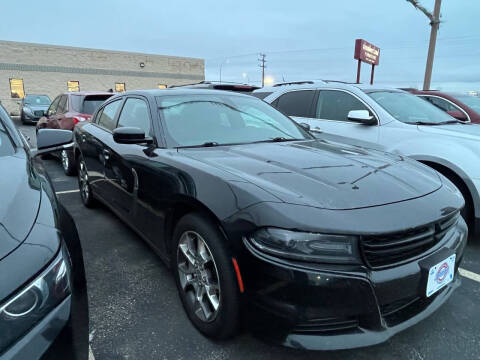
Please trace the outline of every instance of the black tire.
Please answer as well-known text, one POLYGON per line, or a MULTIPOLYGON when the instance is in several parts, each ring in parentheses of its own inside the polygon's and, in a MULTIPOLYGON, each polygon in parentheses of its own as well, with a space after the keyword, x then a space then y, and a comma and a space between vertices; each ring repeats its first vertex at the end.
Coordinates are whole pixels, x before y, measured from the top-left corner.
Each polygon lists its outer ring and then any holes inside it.
POLYGON ((25 121, 24 116, 22 111, 20 114, 20 120, 22 124, 25 124, 25 121))
POLYGON ((82 202, 87 208, 91 208, 96 206, 97 202, 94 197, 93 192, 89 183, 88 176, 86 173, 86 166, 84 161, 81 155, 77 160, 77 170, 79 189, 82 202))
POLYGON ((198 213, 190 213, 181 218, 176 227, 173 236, 172 259, 173 270, 176 284, 183 305, 189 319, 201 333, 210 338, 218 340, 225 339, 232 337, 236 334, 239 328, 240 318, 240 294, 232 259, 230 252, 226 246, 225 239, 214 222, 210 218, 198 213), (187 232, 194 232, 200 235, 203 239, 214 261, 213 263, 216 267, 219 287, 219 302, 218 309, 213 320, 207 321, 201 319, 194 311, 194 304, 192 304, 187 292, 183 290, 181 283, 179 269, 179 243, 182 236, 187 232))
POLYGON ((62 150, 60 153, 61 160, 62 162, 62 166, 66 175, 68 176, 72 176, 76 174, 76 167, 75 160, 73 154, 73 152, 69 150, 62 150))
POLYGON ((459 189, 463 196, 465 201, 465 205, 461 212, 461 214, 467 224, 469 228, 469 233, 473 234, 475 230, 474 227, 474 211, 473 202, 470 193, 468 189, 462 181, 452 176, 445 176, 459 189))

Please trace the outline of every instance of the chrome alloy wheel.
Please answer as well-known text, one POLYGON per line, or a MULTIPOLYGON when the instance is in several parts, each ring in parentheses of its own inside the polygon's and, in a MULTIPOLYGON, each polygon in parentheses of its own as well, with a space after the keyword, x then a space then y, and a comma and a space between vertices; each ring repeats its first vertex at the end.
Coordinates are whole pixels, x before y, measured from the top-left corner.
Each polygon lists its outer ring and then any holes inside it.
POLYGON ((186 231, 181 236, 178 244, 177 253, 177 259, 179 278, 181 286, 186 296, 188 304, 193 312, 204 322, 212 322, 216 317, 220 306, 221 294, 218 272, 215 262, 208 246, 202 237, 197 233, 193 231, 186 231))
POLYGON ((82 159, 79 165, 79 174, 78 172, 79 184, 80 192, 83 199, 86 200, 89 198, 89 192, 88 175, 86 169, 85 164, 82 159))
POLYGON ((61 157, 62 165, 65 171, 68 171, 69 167, 69 160, 68 155, 66 150, 62 150, 61 155, 61 157))

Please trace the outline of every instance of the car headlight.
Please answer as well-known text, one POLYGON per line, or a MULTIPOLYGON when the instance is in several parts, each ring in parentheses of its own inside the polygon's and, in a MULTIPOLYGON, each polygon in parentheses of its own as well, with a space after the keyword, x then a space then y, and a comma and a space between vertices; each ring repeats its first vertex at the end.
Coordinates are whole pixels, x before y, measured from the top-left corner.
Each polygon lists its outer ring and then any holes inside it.
POLYGON ((248 237, 249 241, 258 249, 266 253, 279 257, 311 262, 330 263, 361 263, 358 247, 358 238, 355 236, 313 233, 292 231, 276 228, 263 228, 258 230, 248 237))
POLYGON ((59 253, 53 262, 34 280, 20 290, 4 303, 0 305, 0 354, 41 320, 71 293, 70 272, 70 264, 68 254, 65 248, 62 247, 59 253))
POLYGON ((28 107, 23 107, 23 112, 28 114, 33 115, 33 111, 28 107))

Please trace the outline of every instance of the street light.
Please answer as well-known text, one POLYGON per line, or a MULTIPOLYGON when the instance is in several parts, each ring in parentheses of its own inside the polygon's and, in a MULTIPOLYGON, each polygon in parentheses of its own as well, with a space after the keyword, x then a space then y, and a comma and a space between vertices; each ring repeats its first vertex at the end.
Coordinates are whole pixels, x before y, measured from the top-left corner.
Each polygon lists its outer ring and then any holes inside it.
POLYGON ((243 80, 244 78, 244 82, 246 78, 247 79, 247 83, 250 83, 250 81, 247 73, 243 72, 242 75, 243 80))
POLYGON ((272 76, 265 76, 264 83, 266 85, 274 85, 272 84, 276 81, 275 80, 272 76))

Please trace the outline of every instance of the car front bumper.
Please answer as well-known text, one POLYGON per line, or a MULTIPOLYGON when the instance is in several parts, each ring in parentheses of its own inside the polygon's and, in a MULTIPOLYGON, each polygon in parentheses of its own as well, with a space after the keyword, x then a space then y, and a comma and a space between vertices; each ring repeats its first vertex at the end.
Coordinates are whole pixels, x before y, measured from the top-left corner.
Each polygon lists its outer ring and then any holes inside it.
POLYGON ((64 300, 42 320, 38 323, 4 353, 0 355, 0 360, 10 360, 37 359, 41 358, 54 342, 62 330, 66 325, 69 319, 71 311, 71 295, 70 295, 64 300))
POLYGON ((467 237, 467 227, 461 218, 453 231, 440 249, 416 260, 394 267, 381 270, 374 270, 364 266, 341 265, 301 264, 276 258, 262 253, 246 241, 244 242, 249 254, 243 258, 242 268, 247 295, 246 299, 248 325, 252 332, 266 340, 290 347, 313 350, 333 350, 369 346, 385 341, 395 334, 417 323, 434 312, 445 302, 460 283, 457 270, 462 259, 467 237), (426 275, 421 263, 453 251, 456 255, 455 270, 456 276, 452 282, 430 297, 426 297, 426 275))

